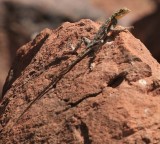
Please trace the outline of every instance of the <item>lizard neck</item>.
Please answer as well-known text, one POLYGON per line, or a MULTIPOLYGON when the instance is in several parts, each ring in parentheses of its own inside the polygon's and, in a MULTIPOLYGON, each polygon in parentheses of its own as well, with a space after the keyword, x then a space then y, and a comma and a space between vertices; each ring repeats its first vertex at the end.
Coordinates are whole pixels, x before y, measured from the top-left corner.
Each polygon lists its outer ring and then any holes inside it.
POLYGON ((115 17, 116 16, 112 16, 111 19, 113 28, 114 27, 117 25, 118 21, 115 17))

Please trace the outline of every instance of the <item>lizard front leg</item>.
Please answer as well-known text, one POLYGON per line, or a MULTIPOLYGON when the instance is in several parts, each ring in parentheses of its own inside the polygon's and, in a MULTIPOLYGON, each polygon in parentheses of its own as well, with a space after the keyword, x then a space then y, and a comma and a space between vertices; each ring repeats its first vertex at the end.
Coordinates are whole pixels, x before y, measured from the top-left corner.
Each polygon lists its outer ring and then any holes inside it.
POLYGON ((111 30, 113 32, 118 32, 132 29, 135 27, 133 26, 126 27, 118 26, 116 27, 111 27, 110 31, 111 30))

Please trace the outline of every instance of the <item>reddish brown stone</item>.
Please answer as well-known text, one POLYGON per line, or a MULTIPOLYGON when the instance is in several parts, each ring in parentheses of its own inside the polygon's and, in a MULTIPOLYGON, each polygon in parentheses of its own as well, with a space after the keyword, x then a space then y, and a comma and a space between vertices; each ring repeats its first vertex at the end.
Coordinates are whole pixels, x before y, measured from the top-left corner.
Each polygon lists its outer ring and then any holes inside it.
MULTIPOLYGON (((159 73, 160 69, 159 65, 140 41, 133 36, 130 32, 126 31, 118 33, 113 33, 113 38, 108 42, 96 53, 96 57, 91 64, 92 68, 89 67, 91 57, 87 57, 77 64, 73 69, 63 76, 56 86, 46 93, 21 117, 17 123, 15 123, 18 118, 29 104, 33 100, 44 90, 54 77, 68 66, 72 61, 76 59, 76 55, 65 55, 64 53, 71 50, 70 44, 75 45, 82 36, 92 39, 97 30, 100 25, 89 20, 81 20, 80 22, 74 23, 65 23, 55 31, 49 30, 44 31, 32 41, 19 49, 17 55, 16 59, 12 68, 15 73, 13 76, 13 81, 7 80, 9 87, 6 87, 5 94, 1 103, 0 112, 1 117, 0 120, 0 143, 56 143, 54 144, 69 143, 73 144, 82 143, 87 144, 96 143, 100 144, 107 143, 160 143, 160 109, 159 105, 160 101, 160 90, 159 73)), ((78 53, 86 49, 83 44, 78 53)))

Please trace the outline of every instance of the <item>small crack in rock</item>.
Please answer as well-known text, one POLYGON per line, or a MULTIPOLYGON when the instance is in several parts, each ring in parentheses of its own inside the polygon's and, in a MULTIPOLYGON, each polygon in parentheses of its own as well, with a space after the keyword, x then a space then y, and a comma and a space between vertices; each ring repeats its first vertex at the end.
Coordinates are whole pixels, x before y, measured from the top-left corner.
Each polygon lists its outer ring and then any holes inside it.
POLYGON ((101 90, 95 93, 92 93, 88 94, 84 97, 75 102, 71 102, 67 104, 69 105, 64 109, 56 112, 56 114, 61 114, 61 113, 66 111, 77 106, 85 100, 92 97, 95 97, 102 93, 103 90, 101 90))

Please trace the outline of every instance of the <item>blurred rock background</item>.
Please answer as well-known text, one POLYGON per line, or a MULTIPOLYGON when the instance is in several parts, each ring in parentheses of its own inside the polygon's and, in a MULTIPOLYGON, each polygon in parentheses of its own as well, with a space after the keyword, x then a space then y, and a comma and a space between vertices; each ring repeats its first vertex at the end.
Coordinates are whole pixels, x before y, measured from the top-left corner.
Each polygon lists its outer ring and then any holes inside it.
POLYGON ((151 52, 156 59, 160 62, 160 50, 159 46, 158 41, 160 37, 159 27, 160 23, 160 0, 136 0, 132 1, 124 0, 78 0, 40 0, 36 1, 32 0, 0 0, 0 95, 9 69, 14 59, 17 49, 24 44, 28 42, 38 33, 45 28, 49 28, 54 29, 61 25, 65 21, 74 22, 84 18, 95 20, 103 20, 112 14, 116 10, 123 7, 127 7, 132 10, 132 13, 119 22, 124 26, 134 25, 135 28, 132 32, 135 36, 141 40, 151 52))

